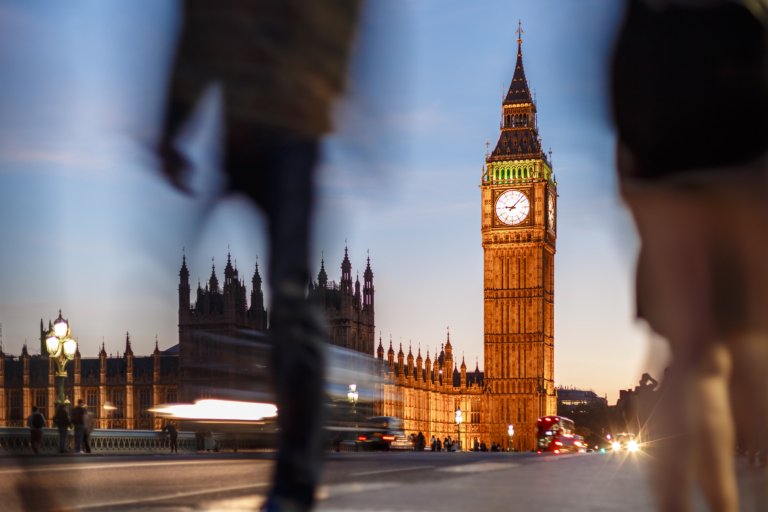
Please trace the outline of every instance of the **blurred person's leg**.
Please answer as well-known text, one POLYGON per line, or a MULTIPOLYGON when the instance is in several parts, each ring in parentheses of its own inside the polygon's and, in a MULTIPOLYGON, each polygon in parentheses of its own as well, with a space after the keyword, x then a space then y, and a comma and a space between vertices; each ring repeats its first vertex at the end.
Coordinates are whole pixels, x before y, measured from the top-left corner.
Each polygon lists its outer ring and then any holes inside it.
POLYGON ((740 447, 750 463, 755 466, 745 474, 746 480, 752 483, 750 497, 756 510, 764 509, 768 498, 768 474, 765 467, 765 462, 768 455, 768 395, 764 392, 768 387, 768 275, 768 183, 765 169, 768 169, 768 159, 763 158, 750 168, 750 180, 739 180, 723 194, 726 208, 732 212, 731 228, 725 232, 729 238, 728 245, 733 248, 741 270, 739 278, 726 281, 737 281, 745 291, 745 297, 740 306, 743 311, 741 324, 735 327, 729 339, 734 362, 732 385, 732 397, 736 423, 740 437, 740 447))
POLYGON ((323 427, 326 331, 323 316, 307 301, 306 290, 309 281, 308 254, 314 197, 314 171, 318 156, 318 140, 266 128, 239 125, 231 127, 227 135, 227 167, 230 171, 233 190, 244 192, 263 208, 267 218, 270 247, 269 274, 268 280, 272 294, 269 332, 273 353, 272 362, 278 410, 279 442, 275 478, 270 500, 289 500, 309 509, 314 501, 314 493, 320 477, 324 445, 323 427))
POLYGON ((717 323, 713 309, 713 227, 712 198, 706 188, 624 182, 622 193, 634 216, 642 242, 638 268, 638 315, 647 320, 653 329, 669 341, 673 358, 670 374, 665 381, 657 412, 652 423, 649 449, 654 462, 652 477, 660 509, 666 511, 691 510, 691 476, 696 476, 713 510, 734 511, 738 509, 734 464, 734 434, 728 394, 730 367, 727 346, 716 343, 717 323))
POLYGON ((698 479, 711 511, 737 512, 739 500, 735 468, 735 434, 729 398, 729 381, 731 373, 731 356, 726 346, 719 344, 711 344, 698 353, 693 365, 694 376, 689 408, 693 411, 696 425, 695 438, 696 445, 695 456, 698 479))

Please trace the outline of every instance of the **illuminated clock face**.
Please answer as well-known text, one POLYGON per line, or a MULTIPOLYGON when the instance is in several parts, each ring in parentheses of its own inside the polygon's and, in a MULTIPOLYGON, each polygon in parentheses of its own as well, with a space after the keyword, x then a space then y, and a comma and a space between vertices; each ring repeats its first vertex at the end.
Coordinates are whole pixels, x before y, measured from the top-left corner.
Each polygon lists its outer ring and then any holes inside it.
POLYGON ((556 218, 555 211, 555 200, 554 195, 550 194, 548 197, 548 220, 550 229, 555 230, 555 222, 556 218))
POLYGON ((530 209, 530 203, 528 198, 521 190, 507 190, 497 198, 495 209, 498 219, 503 223, 507 225, 517 225, 523 222, 528 216, 530 209))

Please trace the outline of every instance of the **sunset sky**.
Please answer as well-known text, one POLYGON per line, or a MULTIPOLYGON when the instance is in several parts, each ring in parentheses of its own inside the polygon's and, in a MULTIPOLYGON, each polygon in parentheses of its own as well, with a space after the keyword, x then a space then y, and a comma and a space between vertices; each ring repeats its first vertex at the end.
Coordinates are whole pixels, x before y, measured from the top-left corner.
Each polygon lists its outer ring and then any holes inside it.
MULTIPOLYGON (((346 240, 354 273, 361 273, 370 254, 376 292, 376 330, 385 341, 433 354, 450 330, 454 350, 473 370, 483 351, 482 250, 480 243, 480 177, 488 140, 492 148, 498 138, 501 102, 514 70, 518 20, 522 20, 524 62, 529 85, 536 95, 543 146, 552 149, 559 196, 555 307, 556 385, 591 388, 614 403, 619 389, 634 386, 645 369, 660 373, 664 350, 633 318, 633 267, 638 245, 633 226, 617 195, 613 167, 614 135, 607 110, 606 62, 621 3, 604 0, 489 0, 471 3, 452 0, 379 0, 371 4, 363 25, 348 99, 339 107, 338 132, 329 142, 321 178, 322 198, 312 262, 316 274, 322 253, 330 279, 338 280, 346 240)), ((263 273, 267 258, 259 215, 239 198, 216 201, 222 183, 216 171, 216 91, 211 91, 183 142, 196 164, 193 199, 180 195, 159 179, 151 146, 157 134, 164 83, 176 28, 175 2, 78 0, 68 2, 20 0, 0 3, 0 319, 5 353, 19 354, 24 343, 36 354, 39 320, 55 318, 61 307, 85 356, 95 356, 103 340, 109 353, 121 353, 129 330, 135 354, 148 354, 157 338, 162 350, 177 343, 177 284, 183 249, 186 253, 193 286, 209 278, 213 257, 220 280, 229 249, 248 285, 258 256, 263 273)))

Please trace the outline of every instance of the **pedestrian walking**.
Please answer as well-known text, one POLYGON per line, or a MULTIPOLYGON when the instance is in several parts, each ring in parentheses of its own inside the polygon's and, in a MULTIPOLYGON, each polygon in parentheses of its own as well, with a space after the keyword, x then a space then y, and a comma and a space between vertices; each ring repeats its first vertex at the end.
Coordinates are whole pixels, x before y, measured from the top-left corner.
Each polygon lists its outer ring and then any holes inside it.
POLYGON ((73 408, 70 420, 73 426, 74 432, 75 444, 74 453, 84 453, 83 447, 84 431, 84 418, 85 412, 84 401, 78 398, 77 405, 73 408))
POLYGON ((59 453, 66 453, 68 450, 68 432, 71 425, 70 418, 66 405, 62 403, 58 404, 54 415, 53 422, 57 428, 59 436, 59 445, 58 449, 59 453))
POLYGON ((27 420, 27 424, 30 429, 30 442, 33 453, 38 454, 42 443, 43 431, 45 424, 45 419, 42 413, 37 406, 32 406, 31 413, 27 420))
MULTIPOLYGON (((739 509, 735 467, 735 427, 757 450, 768 448, 768 394, 758 391, 768 389, 768 199, 768 3, 764 0, 626 0, 626 14, 615 45, 611 68, 612 109, 618 133, 617 158, 620 191, 633 216, 641 241, 636 284, 637 315, 669 342, 673 359, 660 389, 657 410, 650 422, 652 477, 659 511, 692 510, 693 485, 697 482, 712 511, 735 512, 739 509)), ((756 507, 764 509, 765 496, 756 507)))
POLYGON ((176 426, 170 421, 165 423, 163 430, 167 435, 169 440, 169 448, 171 453, 178 453, 177 442, 178 432, 176 426))
POLYGON ((279 428, 278 450, 273 485, 263 510, 309 510, 313 504, 322 464, 324 442, 323 419, 326 326, 323 316, 305 297, 309 279, 308 250, 315 194, 314 179, 321 137, 331 129, 331 106, 344 87, 347 61, 360 5, 358 0, 264 0, 256 2, 212 2, 208 0, 188 0, 183 3, 182 23, 158 149, 164 174, 180 189, 189 191, 184 179, 188 163, 174 143, 208 87, 217 84, 222 97, 223 166, 231 193, 243 195, 266 214, 270 250, 269 283, 272 292, 269 337, 271 342, 279 428))
POLYGON ((93 430, 93 415, 86 406, 83 415, 83 450, 87 453, 91 453, 91 434, 93 430))

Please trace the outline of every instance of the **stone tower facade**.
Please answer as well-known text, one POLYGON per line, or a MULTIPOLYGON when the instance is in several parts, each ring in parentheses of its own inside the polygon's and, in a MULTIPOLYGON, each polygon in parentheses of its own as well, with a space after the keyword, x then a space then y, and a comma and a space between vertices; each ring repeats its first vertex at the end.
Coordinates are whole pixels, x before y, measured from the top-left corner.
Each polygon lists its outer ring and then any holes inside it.
POLYGON ((329 339, 332 344, 373 356, 375 344, 375 319, 373 273, 368 259, 363 275, 362 289, 358 275, 353 285, 351 263, 348 256, 348 251, 345 246, 345 254, 341 266, 341 279, 339 283, 329 281, 322 259, 316 282, 311 283, 309 294, 310 299, 318 303, 325 314, 329 329, 329 339))
POLYGON ((537 110, 528 85, 523 66, 521 29, 519 29, 517 59, 513 78, 502 104, 501 132, 494 150, 487 155, 481 182, 482 242, 484 253, 484 382, 489 398, 488 426, 491 439, 509 439, 506 434, 509 424, 515 428, 513 445, 516 450, 532 450, 535 445, 535 425, 538 417, 556 413, 556 392, 554 386, 554 258, 555 254, 557 190, 551 164, 542 150, 537 124, 537 110))
POLYGON ((246 299, 247 293, 245 282, 241 279, 228 254, 223 286, 220 286, 214 264, 205 287, 198 283, 195 303, 191 304, 189 274, 184 256, 182 262, 178 292, 179 304, 179 376, 180 400, 190 402, 197 398, 209 396, 221 396, 223 390, 229 390, 234 393, 242 389, 248 389, 251 383, 240 355, 248 344, 258 344, 264 340, 252 337, 245 339, 239 333, 244 329, 263 333, 267 327, 267 317, 261 285, 262 281, 257 263, 253 274, 250 307, 246 299))
MULTIPOLYGON (((214 265, 209 279, 204 287, 198 283, 195 302, 191 300, 188 270, 184 256, 179 274, 179 350, 180 400, 190 402, 200 397, 232 395, 233 399, 241 398, 242 392, 254 387, 254 375, 242 353, 249 353, 259 361, 251 363, 267 367, 265 334, 268 329, 268 317, 262 289, 262 280, 257 263, 251 282, 250 302, 246 300, 247 288, 228 254, 222 287, 219 282, 214 265)), ((374 356, 374 297, 373 274, 369 258, 363 274, 363 284, 352 280, 352 267, 345 247, 340 283, 329 281, 323 262, 316 282, 309 283, 308 299, 317 302, 325 314, 329 328, 329 340, 332 344, 374 356)), ((257 377, 267 381, 267 373, 262 371, 257 377)))

